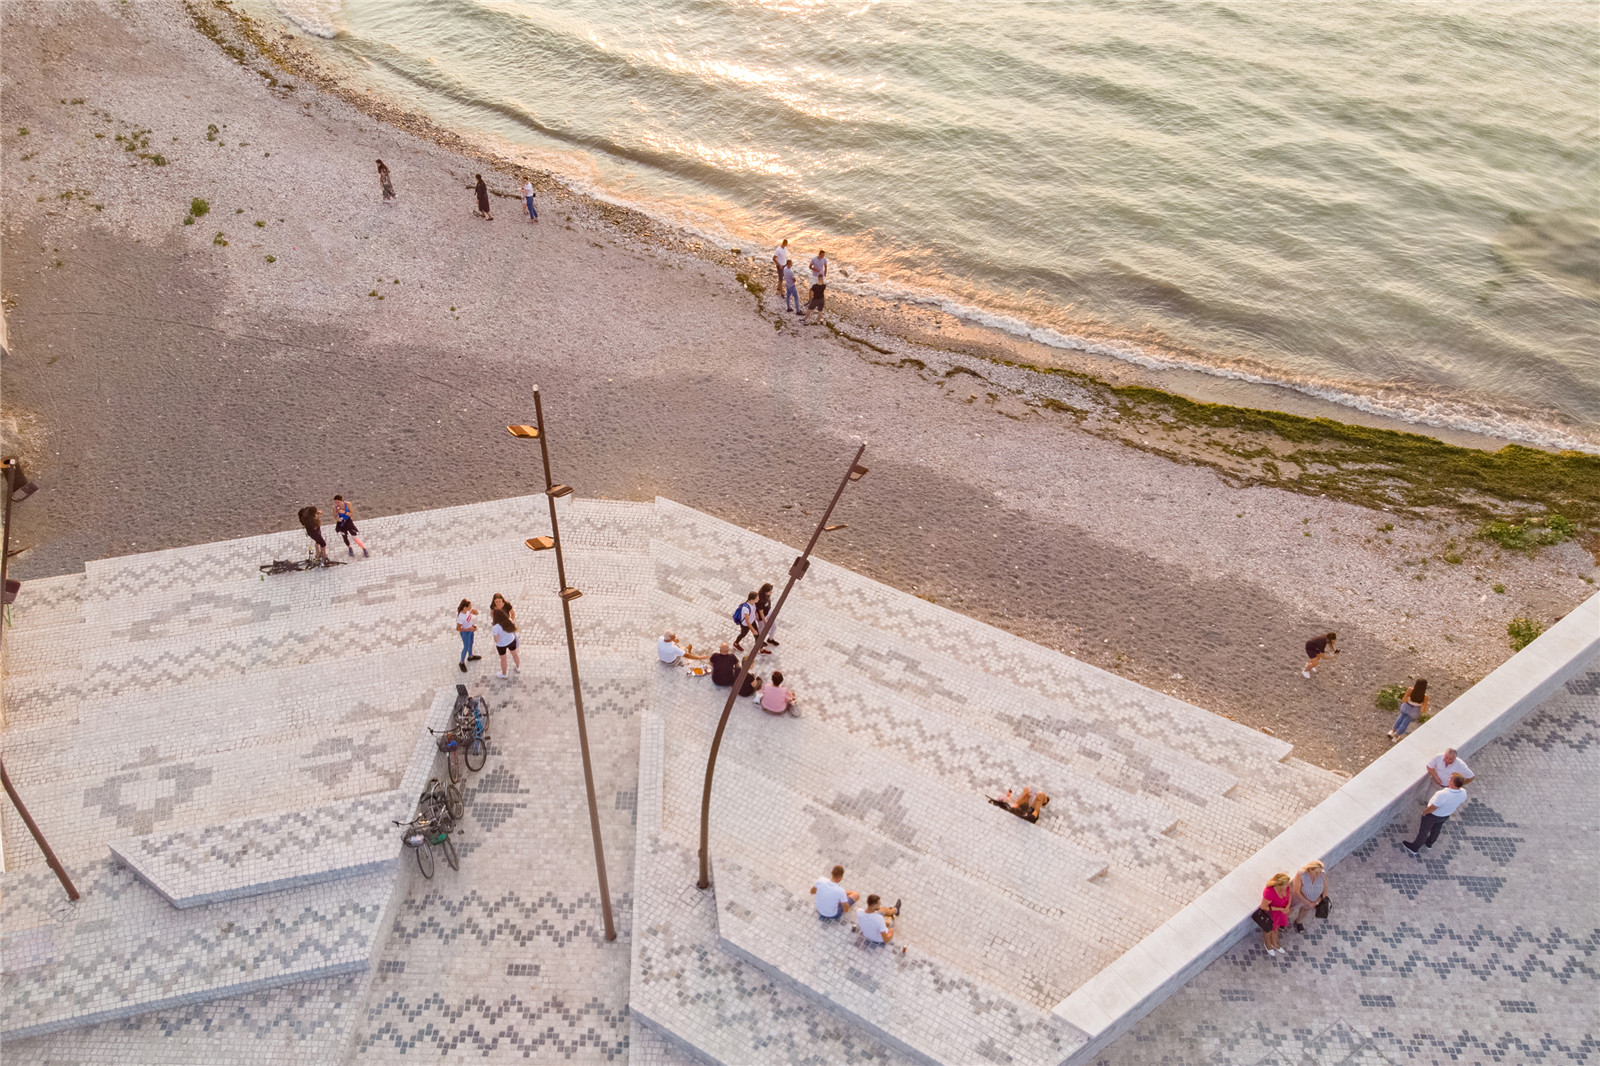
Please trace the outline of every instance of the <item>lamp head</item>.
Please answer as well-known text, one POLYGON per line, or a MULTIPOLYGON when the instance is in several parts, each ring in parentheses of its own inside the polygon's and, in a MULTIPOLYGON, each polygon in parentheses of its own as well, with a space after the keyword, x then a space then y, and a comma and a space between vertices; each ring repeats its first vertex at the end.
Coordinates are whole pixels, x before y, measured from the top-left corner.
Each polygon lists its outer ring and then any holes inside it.
POLYGON ((527 425, 509 425, 507 428, 509 433, 514 437, 526 439, 537 439, 539 436, 539 430, 535 427, 527 425))
POLYGON ((541 536, 525 540, 525 544, 530 550, 537 551, 548 550, 554 548, 554 542, 552 538, 547 536, 541 536))
POLYGON ((852 467, 848 476, 850 481, 858 481, 869 472, 870 469, 860 464, 854 464, 852 467))

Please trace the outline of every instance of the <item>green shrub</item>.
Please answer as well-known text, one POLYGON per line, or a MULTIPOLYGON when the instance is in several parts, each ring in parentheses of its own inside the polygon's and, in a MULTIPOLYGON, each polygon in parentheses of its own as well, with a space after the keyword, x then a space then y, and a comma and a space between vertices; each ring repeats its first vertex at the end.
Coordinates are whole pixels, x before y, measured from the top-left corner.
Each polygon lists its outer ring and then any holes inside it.
POLYGON ((1375 704, 1379 710, 1391 713, 1397 712, 1408 687, 1402 684, 1390 684, 1379 689, 1375 698, 1375 704))
POLYGON ((1518 617, 1507 624, 1507 632, 1512 650, 1519 651, 1525 648, 1535 640, 1544 630, 1543 624, 1533 619, 1518 617))
POLYGON ((213 244, 219 246, 226 247, 229 243, 222 230, 217 232, 213 240, 213 244))
POLYGON ((210 206, 208 201, 200 198, 192 198, 189 212, 192 217, 197 218, 201 217, 209 212, 210 206))
POLYGON ((1551 514, 1546 516, 1529 518, 1520 522, 1508 521, 1491 521, 1481 526, 1476 534, 1479 538, 1492 541, 1505 549, 1531 553, 1541 546, 1557 544, 1574 537, 1579 531, 1577 524, 1559 514, 1551 514))
POLYGON ((195 221, 193 216, 186 215, 182 220, 182 224, 186 226, 193 225, 195 221))

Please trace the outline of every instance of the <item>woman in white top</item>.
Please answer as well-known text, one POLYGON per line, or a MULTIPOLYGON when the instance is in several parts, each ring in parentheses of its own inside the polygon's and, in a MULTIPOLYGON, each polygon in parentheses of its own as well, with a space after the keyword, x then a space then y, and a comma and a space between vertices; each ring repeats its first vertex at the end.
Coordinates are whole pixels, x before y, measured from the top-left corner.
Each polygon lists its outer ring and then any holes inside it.
POLYGON ((517 627, 508 609, 492 610, 492 633, 494 637, 500 666, 499 672, 495 676, 500 679, 507 679, 505 657, 509 653, 512 659, 514 672, 520 673, 520 659, 518 655, 518 646, 517 627))
POLYGON ((476 617, 478 613, 469 599, 463 599, 458 606, 456 627, 462 642, 462 651, 459 666, 462 673, 467 671, 467 662, 480 660, 481 656, 472 653, 476 629, 476 617))
POLYGON ((1297 932, 1304 933, 1303 919, 1314 914, 1317 906, 1327 895, 1327 876, 1324 865, 1320 860, 1312 860, 1297 871, 1291 881, 1291 909, 1290 918, 1297 932))

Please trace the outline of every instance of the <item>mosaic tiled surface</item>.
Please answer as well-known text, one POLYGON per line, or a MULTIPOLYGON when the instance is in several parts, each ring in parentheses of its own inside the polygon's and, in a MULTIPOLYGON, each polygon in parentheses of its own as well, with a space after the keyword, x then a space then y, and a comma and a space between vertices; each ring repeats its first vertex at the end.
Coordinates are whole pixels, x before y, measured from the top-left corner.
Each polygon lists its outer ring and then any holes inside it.
MULTIPOLYGON (((603 940, 551 555, 527 553, 520 540, 546 531, 542 496, 363 522, 374 557, 328 571, 261 580, 258 563, 304 553, 298 532, 97 563, 83 575, 29 583, 6 642, 7 764, 88 893, 70 909, 8 809, 0 817, 9 855, 1 933, 7 995, 22 1023, 71 1017, 74 1029, 5 1042, 6 1062, 320 1063, 448 1058, 650 1063, 1048 1062, 1076 1039, 1042 1021, 1051 1002, 1337 786, 1339 778, 1293 760, 1286 744, 818 562, 787 605, 774 657, 802 695, 801 718, 771 718, 741 702, 724 741, 713 824, 714 890, 693 888, 702 759, 725 691, 652 660, 653 634, 669 626, 702 647, 733 636, 729 612, 751 583, 781 580, 794 551, 674 505, 567 500, 562 518, 570 571, 586 595, 574 606, 618 941, 603 940), (441 721, 457 679, 488 693, 495 715, 489 765, 468 781, 460 868, 423 881, 405 854, 396 874, 353 877, 178 911, 107 855, 109 840, 187 841, 177 875, 220 840, 209 877, 243 868, 250 821, 266 848, 305 852, 328 873, 344 845, 285 845, 268 823, 411 796, 436 768, 422 725, 441 721), (852 887, 906 898, 901 954, 864 948, 847 924, 818 929, 805 889, 830 861, 844 861, 852 887), (493 653, 461 676, 451 619, 461 594, 484 604, 495 590, 519 603, 524 670, 508 683, 489 679, 493 653), (1037 827, 1010 819, 981 796, 1041 783, 1056 799, 1037 827), (102 650, 70 639, 86 623, 107 635, 102 650), (106 1004, 116 1019, 82 1025, 106 1004), (183 934, 185 916, 215 919, 183 934)), ((1593 883, 1596 813, 1581 763, 1597 742, 1597 670, 1477 760, 1476 800, 1422 864, 1393 850, 1415 823, 1398 824, 1333 872, 1339 909, 1277 961, 1241 946, 1100 1057, 1106 1063, 1594 1062, 1598 921, 1591 894, 1549 891, 1548 885, 1593 883)))
POLYGON ((185 908, 270 892, 298 885, 387 869, 398 859, 392 822, 416 798, 395 792, 376 794, 322 806, 237 820, 228 823, 110 842, 110 851, 136 874, 176 907, 185 908))
MULTIPOLYGON (((1288 745, 823 563, 816 563, 784 608, 777 653, 759 668, 781 667, 801 696, 801 718, 765 716, 751 701, 739 701, 722 744, 711 823, 716 890, 690 899, 646 879, 669 878, 696 846, 703 760, 725 692, 681 670, 658 669, 653 707, 664 725, 662 831, 639 841, 634 1008, 668 1035, 728 1063, 769 1055, 770 1024, 805 1055, 797 1034, 820 1018, 850 1018, 878 1039, 870 1054, 905 1053, 927 1061, 1057 1063, 1083 1041, 1048 1013, 1059 1000, 1338 786, 1337 776, 1287 760, 1288 745), (907 901, 894 952, 864 947, 859 937, 816 919, 806 889, 835 862, 844 863, 850 887, 907 901), (1037 826, 988 806, 984 797, 1026 785, 1047 788, 1053 804, 1037 826), (699 946, 717 966, 687 968, 677 952, 713 919, 721 940, 699 946), (796 997, 755 1012, 750 1002, 764 975, 796 997)), ((751 585, 783 575, 793 551, 661 500, 655 560, 662 626, 706 648, 734 634, 726 615, 751 585)))
POLYGON ((1288 956, 1269 959, 1253 936, 1220 958, 1097 1058, 1105 1066, 1232 1064, 1461 1064, 1572 1064, 1600 1062, 1600 804, 1593 768, 1600 745, 1600 660, 1511 732, 1474 757, 1470 803, 1445 825, 1438 844, 1418 862, 1400 848, 1417 830, 1419 811, 1409 811, 1329 872, 1334 908, 1327 922, 1310 922, 1304 935, 1285 933, 1288 956))

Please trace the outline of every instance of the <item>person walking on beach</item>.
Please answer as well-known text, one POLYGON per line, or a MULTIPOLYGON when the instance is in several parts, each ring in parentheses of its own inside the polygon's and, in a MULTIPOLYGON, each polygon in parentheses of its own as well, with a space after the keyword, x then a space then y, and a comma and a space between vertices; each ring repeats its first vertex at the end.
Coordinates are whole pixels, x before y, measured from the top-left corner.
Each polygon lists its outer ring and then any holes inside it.
POLYGON ((469 599, 463 599, 458 606, 456 621, 456 628, 462 642, 462 649, 459 668, 462 673, 467 671, 467 662, 480 660, 481 656, 473 653, 473 648, 476 630, 477 611, 469 599))
POLYGON ((1413 857, 1420 859, 1421 851, 1431 850, 1438 838, 1445 822, 1468 801, 1464 787, 1467 781, 1460 773, 1453 773, 1447 788, 1437 791, 1430 800, 1422 815, 1416 837, 1410 842, 1402 842, 1401 846, 1413 857))
POLYGON ((781 289, 784 283, 784 269, 789 263, 788 239, 784 239, 775 249, 772 257, 778 277, 778 282, 781 289))
POLYGON ((381 159, 377 159, 376 163, 378 175, 381 185, 383 204, 392 204, 395 199, 395 192, 392 184, 390 170, 381 159))
POLYGON ((811 279, 810 299, 807 303, 802 322, 808 324, 811 312, 815 309, 819 314, 824 310, 826 284, 828 269, 825 250, 819 250, 818 254, 809 264, 811 279))
POLYGON ((1336 633, 1331 631, 1306 641, 1305 650, 1309 660, 1302 671, 1302 676, 1309 679, 1316 670, 1320 662, 1326 658, 1338 656, 1339 652, 1336 647, 1336 633))
POLYGON ((354 556, 354 546, 360 546, 364 557, 370 557, 370 552, 358 536, 359 531, 353 520, 353 513, 349 504, 342 496, 335 494, 334 499, 336 522, 336 530, 342 537, 350 555, 354 556))
POLYGON ((1398 717, 1387 735, 1393 743, 1397 743, 1405 734, 1414 722, 1427 713, 1429 698, 1427 694, 1427 680, 1418 678, 1404 696, 1400 704, 1398 717))
POLYGON ((1290 920, 1298 933, 1305 933, 1303 920, 1313 914, 1325 918, 1327 912, 1323 905, 1327 900, 1327 877, 1324 865, 1320 860, 1312 860, 1304 865, 1294 876, 1290 884, 1291 900, 1290 920))
POLYGON ((522 187, 522 194, 531 223, 537 223, 539 219, 534 201, 535 197, 534 188, 530 180, 525 180, 522 187))
POLYGON ((487 220, 493 220, 489 197, 488 188, 481 173, 475 175, 476 179, 475 192, 477 207, 477 214, 487 220))
POLYGON ((780 272, 780 280, 785 296, 785 312, 793 311, 797 315, 802 314, 802 304, 799 300, 794 272, 792 263, 785 263, 780 272))
POLYGON ((314 553, 315 559, 320 563, 328 562, 327 545, 321 530, 322 512, 313 505, 309 505, 297 511, 297 517, 311 540, 315 546, 314 553))
POLYGON ((519 645, 516 625, 508 609, 494 610, 491 614, 493 624, 491 631, 494 637, 499 658, 499 672, 494 676, 503 680, 507 678, 506 667, 506 654, 510 654, 513 664, 513 672, 520 673, 519 645))
POLYGON ((1287 926, 1289 908, 1291 900, 1290 887, 1291 877, 1286 873, 1280 872, 1273 876, 1263 891, 1262 908, 1268 912, 1270 924, 1263 928, 1263 942, 1269 956, 1275 956, 1282 950, 1279 945, 1279 931, 1287 926))

